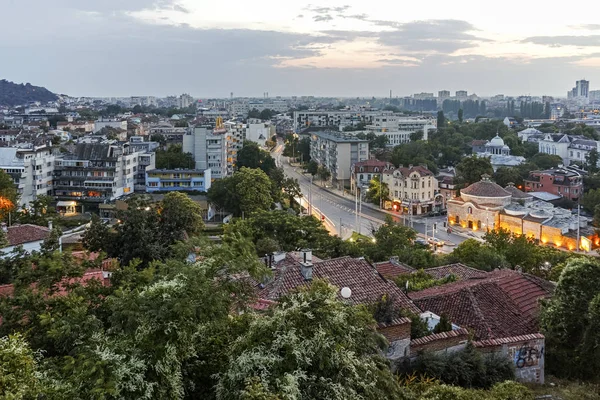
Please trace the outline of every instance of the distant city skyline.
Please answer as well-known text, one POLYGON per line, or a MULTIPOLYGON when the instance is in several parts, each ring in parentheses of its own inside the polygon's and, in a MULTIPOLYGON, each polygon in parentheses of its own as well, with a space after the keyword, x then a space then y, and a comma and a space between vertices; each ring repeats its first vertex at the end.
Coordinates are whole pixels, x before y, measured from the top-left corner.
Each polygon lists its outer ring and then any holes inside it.
MULTIPOLYGON (((90 0, 85 2, 74 0, 2 0, 3 31, 16 33, 0 38, 0 50, 4 55, 0 78, 44 86, 50 90, 75 96, 118 97, 137 95, 165 96, 190 92, 195 97, 229 97, 230 92, 239 97, 262 97, 262 93, 269 92, 270 96, 312 95, 322 97, 386 97, 391 88, 395 97, 414 93, 463 90, 485 97, 501 93, 507 95, 547 95, 564 97, 578 79, 590 80, 590 91, 600 79, 600 27, 593 13, 559 12, 549 5, 543 8, 533 2, 507 0, 491 11, 488 4, 472 0, 454 2, 432 1, 427 4, 375 1, 325 1, 316 5, 303 1, 282 5, 274 0, 214 2, 191 0, 90 0)), ((593 1, 583 1, 576 4, 577 10, 594 9, 593 1)))

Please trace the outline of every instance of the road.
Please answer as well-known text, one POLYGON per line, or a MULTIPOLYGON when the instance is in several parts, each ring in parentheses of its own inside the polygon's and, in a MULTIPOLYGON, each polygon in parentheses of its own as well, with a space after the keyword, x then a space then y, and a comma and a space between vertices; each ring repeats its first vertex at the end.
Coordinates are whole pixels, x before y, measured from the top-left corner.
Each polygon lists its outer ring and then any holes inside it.
MULTIPOLYGON (((271 154, 275 159, 278 166, 283 167, 286 176, 294 178, 298 180, 305 201, 312 202, 313 214, 318 217, 325 216, 325 225, 331 232, 339 235, 343 238, 349 238, 354 230, 372 238, 374 232, 385 220, 388 213, 363 205, 360 214, 360 224, 356 223, 356 199, 352 196, 342 197, 325 189, 317 182, 311 182, 310 177, 302 174, 300 169, 291 165, 288 157, 282 157, 283 144, 281 140, 271 154)), ((439 217, 421 218, 415 217, 412 221, 412 226, 422 237, 433 237, 433 224, 437 223, 435 238, 442 240, 448 244, 439 249, 443 252, 451 251, 452 247, 465 241, 466 237, 454 233, 448 234, 443 226, 446 217, 439 217)), ((409 219, 399 214, 393 216, 394 221, 411 225, 409 219)))

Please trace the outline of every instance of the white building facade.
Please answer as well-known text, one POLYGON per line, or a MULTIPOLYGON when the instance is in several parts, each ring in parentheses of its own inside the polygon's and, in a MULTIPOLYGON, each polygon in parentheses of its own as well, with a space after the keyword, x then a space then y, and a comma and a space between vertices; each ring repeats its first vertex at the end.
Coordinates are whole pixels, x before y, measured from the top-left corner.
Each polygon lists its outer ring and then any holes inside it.
POLYGON ((350 183, 352 172, 351 167, 358 162, 365 161, 369 159, 369 144, 367 140, 362 140, 355 137, 333 132, 313 132, 311 135, 311 146, 310 151, 311 159, 322 165, 329 170, 333 181, 346 182, 350 183))

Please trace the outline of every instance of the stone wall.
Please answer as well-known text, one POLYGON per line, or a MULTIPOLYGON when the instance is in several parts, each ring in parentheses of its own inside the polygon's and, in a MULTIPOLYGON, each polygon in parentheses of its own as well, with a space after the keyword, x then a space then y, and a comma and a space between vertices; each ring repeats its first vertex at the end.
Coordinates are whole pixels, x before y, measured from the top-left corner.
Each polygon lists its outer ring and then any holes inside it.
POLYGON ((518 381, 525 382, 544 383, 544 367, 545 339, 542 334, 532 334, 508 338, 486 340, 472 343, 476 348, 486 354, 495 354, 510 358, 515 368, 515 376, 518 381))

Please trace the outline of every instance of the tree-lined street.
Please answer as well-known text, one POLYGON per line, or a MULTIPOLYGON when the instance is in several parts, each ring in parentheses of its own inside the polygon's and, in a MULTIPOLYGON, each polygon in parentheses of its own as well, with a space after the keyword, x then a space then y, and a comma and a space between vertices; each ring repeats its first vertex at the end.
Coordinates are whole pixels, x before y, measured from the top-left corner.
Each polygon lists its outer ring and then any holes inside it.
MULTIPOLYGON (((271 154, 275 159, 278 166, 284 169, 285 175, 298 180, 304 198, 308 203, 312 197, 313 214, 318 217, 325 216, 325 225, 332 231, 340 235, 344 238, 348 238, 355 231, 368 236, 373 236, 372 232, 385 222, 385 217, 390 214, 374 208, 367 204, 363 204, 360 213, 360 224, 356 224, 356 198, 351 194, 339 195, 332 189, 324 188, 318 178, 313 178, 312 185, 310 175, 302 173, 302 169, 291 164, 288 157, 282 156, 284 142, 280 141, 271 154)), ((415 216, 412 220, 412 225, 410 218, 397 213, 392 213, 394 221, 410 225, 421 235, 428 238, 434 236, 450 245, 444 247, 441 251, 451 251, 451 246, 461 244, 467 237, 452 233, 448 234, 443 226, 446 217, 423 218, 415 216), (433 235, 433 223, 437 224, 437 231, 433 235)))

